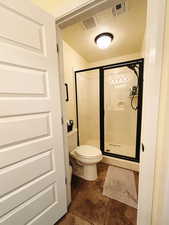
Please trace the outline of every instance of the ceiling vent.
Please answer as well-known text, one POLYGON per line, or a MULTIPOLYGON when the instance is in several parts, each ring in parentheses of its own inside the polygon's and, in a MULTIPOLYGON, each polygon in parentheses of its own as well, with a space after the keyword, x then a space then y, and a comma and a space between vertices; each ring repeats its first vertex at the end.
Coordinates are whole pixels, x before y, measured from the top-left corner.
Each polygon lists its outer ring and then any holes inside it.
POLYGON ((95 17, 91 17, 87 19, 82 22, 83 27, 87 30, 91 29, 95 27, 96 27, 96 21, 95 17))
POLYGON ((126 0, 114 0, 112 1, 113 5, 112 12, 114 16, 117 16, 127 11, 128 7, 128 1, 126 0))

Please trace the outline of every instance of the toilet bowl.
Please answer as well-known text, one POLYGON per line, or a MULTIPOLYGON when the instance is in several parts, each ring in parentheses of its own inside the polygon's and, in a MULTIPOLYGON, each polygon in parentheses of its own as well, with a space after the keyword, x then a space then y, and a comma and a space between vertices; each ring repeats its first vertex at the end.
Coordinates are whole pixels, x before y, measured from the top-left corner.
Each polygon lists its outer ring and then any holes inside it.
POLYGON ((82 178, 89 181, 92 181, 97 179, 97 163, 101 161, 102 159, 102 155, 101 150, 93 146, 86 145, 82 145, 80 146, 79 146, 72 151, 70 152, 70 156, 73 169, 73 174, 82 178))

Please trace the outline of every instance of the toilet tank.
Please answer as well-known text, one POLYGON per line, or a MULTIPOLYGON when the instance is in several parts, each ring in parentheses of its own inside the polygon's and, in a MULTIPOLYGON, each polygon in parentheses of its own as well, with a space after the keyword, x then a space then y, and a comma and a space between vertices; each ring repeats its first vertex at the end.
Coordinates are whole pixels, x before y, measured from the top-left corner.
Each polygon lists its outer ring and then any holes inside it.
POLYGON ((68 143, 68 148, 69 152, 73 151, 77 146, 77 129, 76 128, 71 131, 67 133, 68 143))

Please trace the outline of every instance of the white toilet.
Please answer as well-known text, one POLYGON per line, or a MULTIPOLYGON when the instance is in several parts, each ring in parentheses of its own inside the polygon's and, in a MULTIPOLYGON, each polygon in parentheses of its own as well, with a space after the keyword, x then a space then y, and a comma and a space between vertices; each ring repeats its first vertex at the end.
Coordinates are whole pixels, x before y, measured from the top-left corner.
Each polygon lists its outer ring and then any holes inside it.
MULTIPOLYGON (((86 180, 92 181, 97 179, 97 163, 101 161, 102 159, 102 154, 100 150, 100 149, 97 148, 92 146, 86 145, 77 146, 77 129, 72 130, 74 131, 69 132, 67 136, 68 138, 68 146, 70 157, 71 164, 72 168, 72 172, 73 174, 82 178, 86 180)), ((69 180, 71 181, 71 177, 69 180)))
POLYGON ((86 180, 91 181, 96 180, 97 178, 97 163, 101 161, 102 159, 102 152, 97 148, 93 146, 86 145, 82 145, 80 146, 79 146, 72 151, 70 152, 70 156, 73 169, 73 174, 74 174, 86 180))

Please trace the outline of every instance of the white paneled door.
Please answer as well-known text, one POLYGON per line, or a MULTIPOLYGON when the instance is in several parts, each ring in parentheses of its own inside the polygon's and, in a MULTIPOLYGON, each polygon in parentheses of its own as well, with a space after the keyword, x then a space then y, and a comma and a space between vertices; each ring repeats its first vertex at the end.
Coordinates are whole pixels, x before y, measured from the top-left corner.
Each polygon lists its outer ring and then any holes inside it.
POLYGON ((66 195, 63 145, 59 83, 57 63, 56 44, 55 21, 53 17, 48 15, 37 8, 27 0, 0 0, 0 225, 52 225, 61 217, 66 213, 66 195))

